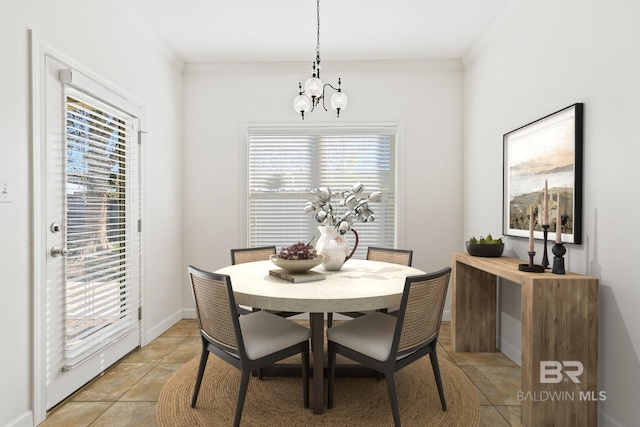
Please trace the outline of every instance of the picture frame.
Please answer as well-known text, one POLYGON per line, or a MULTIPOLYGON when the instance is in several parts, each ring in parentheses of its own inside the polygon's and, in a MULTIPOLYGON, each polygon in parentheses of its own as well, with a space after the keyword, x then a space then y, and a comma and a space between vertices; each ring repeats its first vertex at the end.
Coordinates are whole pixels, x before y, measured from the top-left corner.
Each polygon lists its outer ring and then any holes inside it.
POLYGON ((529 209, 533 205, 534 227, 534 238, 543 240, 542 218, 545 181, 548 187, 549 240, 555 240, 556 232, 557 201, 560 200, 562 229, 561 234, 562 242, 567 243, 580 244, 582 240, 583 115, 585 106, 581 103, 576 103, 503 135, 504 153, 503 198, 503 233, 508 236, 529 237, 529 209))

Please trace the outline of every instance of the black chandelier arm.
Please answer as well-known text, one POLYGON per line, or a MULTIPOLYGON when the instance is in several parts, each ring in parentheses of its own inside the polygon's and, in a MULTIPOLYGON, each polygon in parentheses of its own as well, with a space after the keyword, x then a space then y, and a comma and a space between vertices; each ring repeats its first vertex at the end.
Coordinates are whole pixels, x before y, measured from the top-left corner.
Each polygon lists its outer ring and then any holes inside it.
POLYGON ((338 92, 341 92, 341 88, 336 88, 332 85, 328 83, 326 83, 325 85, 324 83, 323 90, 323 95, 324 93, 324 88, 327 86, 331 87, 334 90, 338 92))

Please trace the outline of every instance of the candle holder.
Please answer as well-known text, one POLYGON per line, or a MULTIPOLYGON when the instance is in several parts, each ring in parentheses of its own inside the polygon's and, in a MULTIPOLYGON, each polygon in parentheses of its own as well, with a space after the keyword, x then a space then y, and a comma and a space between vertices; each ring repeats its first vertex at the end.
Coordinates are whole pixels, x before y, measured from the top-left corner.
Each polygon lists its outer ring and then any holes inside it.
POLYGON ((546 225, 542 225, 543 230, 544 242, 543 258, 541 264, 546 270, 549 266, 549 264, 547 252, 547 241, 549 225, 547 223, 546 225))
POLYGON ((566 254, 566 249, 562 243, 555 243, 552 249, 553 254, 555 255, 553 264, 552 273, 557 274, 565 274, 564 258, 562 257, 566 254))
POLYGON ((519 267, 519 271, 532 272, 537 272, 537 273, 546 271, 545 270, 545 268, 541 265, 536 265, 533 263, 533 259, 535 255, 536 251, 528 251, 529 259, 529 263, 527 264, 519 264, 518 269, 519 267))

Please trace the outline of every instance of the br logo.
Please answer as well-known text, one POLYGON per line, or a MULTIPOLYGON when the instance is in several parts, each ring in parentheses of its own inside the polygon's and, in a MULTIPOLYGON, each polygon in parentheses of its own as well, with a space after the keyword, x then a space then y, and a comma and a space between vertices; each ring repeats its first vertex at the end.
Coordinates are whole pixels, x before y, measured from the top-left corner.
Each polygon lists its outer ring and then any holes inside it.
POLYGON ((583 364, 579 361, 540 361, 540 383, 558 383, 562 382, 565 376, 573 381, 573 383, 579 383, 581 382, 578 377, 583 373, 584 369, 583 364))

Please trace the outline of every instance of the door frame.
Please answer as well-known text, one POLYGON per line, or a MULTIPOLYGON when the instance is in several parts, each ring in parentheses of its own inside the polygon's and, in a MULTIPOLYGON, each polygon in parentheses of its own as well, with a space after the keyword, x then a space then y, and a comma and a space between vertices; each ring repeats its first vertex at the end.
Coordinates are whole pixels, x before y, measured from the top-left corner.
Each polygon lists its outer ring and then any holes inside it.
MULTIPOLYGON (((31 212, 32 274, 29 281, 32 291, 32 389, 34 426, 46 419, 46 331, 46 295, 44 291, 47 278, 46 264, 47 260, 47 235, 43 232, 46 228, 46 174, 44 170, 46 163, 46 146, 44 81, 43 77, 45 70, 45 57, 49 56, 84 74, 130 102, 140 107, 139 129, 144 129, 145 117, 144 103, 142 99, 103 77, 98 73, 75 59, 69 54, 46 40, 33 30, 29 30, 31 54, 31 125, 32 137, 31 156, 32 178, 31 182, 32 200, 31 212)), ((144 249, 145 245, 144 220, 142 223, 140 274, 140 286, 139 293, 141 312, 139 343, 143 346, 146 342, 145 307, 141 302, 145 300, 145 263, 144 249)), ((140 169, 139 185, 145 189, 145 143, 139 147, 140 169)), ((140 195, 140 207, 144 218, 144 195, 140 195)))

